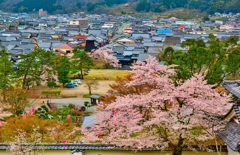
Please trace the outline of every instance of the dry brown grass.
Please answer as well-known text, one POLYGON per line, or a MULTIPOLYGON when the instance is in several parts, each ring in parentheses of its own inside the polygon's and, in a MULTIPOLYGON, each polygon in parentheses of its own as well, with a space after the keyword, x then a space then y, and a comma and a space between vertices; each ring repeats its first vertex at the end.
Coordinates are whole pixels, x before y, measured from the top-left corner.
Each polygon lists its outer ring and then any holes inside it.
POLYGON ((114 80, 117 78, 115 77, 120 77, 122 78, 128 75, 129 73, 128 71, 122 70, 105 69, 104 69, 91 69, 88 75, 83 78, 88 79, 104 80, 114 80))

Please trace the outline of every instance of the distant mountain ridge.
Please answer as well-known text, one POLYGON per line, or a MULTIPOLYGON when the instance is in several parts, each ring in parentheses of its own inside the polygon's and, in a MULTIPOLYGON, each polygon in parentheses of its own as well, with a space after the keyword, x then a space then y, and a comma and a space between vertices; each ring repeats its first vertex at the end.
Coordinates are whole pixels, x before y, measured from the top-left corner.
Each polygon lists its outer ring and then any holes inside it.
POLYGON ((231 12, 235 13, 240 12, 240 4, 239 0, 0 0, 0 6, 3 11, 14 12, 31 12, 36 11, 42 8, 42 9, 46 10, 50 13, 69 13, 77 11, 84 11, 93 12, 97 10, 101 10, 106 11, 113 6, 126 3, 131 3, 133 7, 133 11, 142 12, 162 12, 177 8, 198 9, 202 11, 205 11, 211 14, 215 12, 231 12), (99 9, 99 7, 102 8, 104 9, 99 9))

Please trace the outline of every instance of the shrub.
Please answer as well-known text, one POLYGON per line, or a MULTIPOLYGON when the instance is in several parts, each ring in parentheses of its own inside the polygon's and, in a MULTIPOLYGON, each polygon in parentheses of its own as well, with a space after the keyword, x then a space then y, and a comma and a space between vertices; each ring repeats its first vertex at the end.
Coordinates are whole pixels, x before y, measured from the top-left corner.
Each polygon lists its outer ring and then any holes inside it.
POLYGON ((47 86, 50 87, 56 87, 57 86, 56 82, 51 80, 52 81, 48 80, 50 81, 47 81, 47 86))
MULTIPOLYGON (((83 98, 90 98, 91 95, 94 95, 92 94, 83 94, 83 98)), ((99 94, 95 94, 95 95, 99 95, 100 96, 99 94)))
POLYGON ((45 95, 51 95, 49 94, 56 95, 60 95, 61 91, 57 91, 57 90, 52 91, 46 90, 47 91, 42 91, 42 94, 45 95))
POLYGON ((89 104, 91 104, 87 101, 85 101, 84 104, 85 107, 89 107, 89 104))
POLYGON ((90 98, 91 94, 83 94, 83 98, 90 98))
POLYGON ((94 113, 92 112, 87 111, 83 113, 85 114, 83 115, 92 115, 94 113))

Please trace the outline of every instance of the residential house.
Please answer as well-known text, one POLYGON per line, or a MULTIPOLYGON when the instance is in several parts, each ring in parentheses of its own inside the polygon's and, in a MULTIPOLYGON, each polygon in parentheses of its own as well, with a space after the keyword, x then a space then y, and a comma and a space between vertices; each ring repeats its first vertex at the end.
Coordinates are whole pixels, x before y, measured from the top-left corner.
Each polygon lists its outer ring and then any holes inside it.
POLYGON ((71 53, 72 53, 72 52, 74 48, 75 47, 71 44, 63 43, 65 44, 56 45, 58 46, 53 46, 52 48, 54 52, 62 52, 66 54, 71 53))
POLYGON ((180 37, 166 36, 165 40, 164 45, 169 46, 176 46, 176 45, 181 43, 181 41, 180 37))
POLYGON ((150 38, 150 34, 148 33, 147 33, 134 32, 131 34, 131 38, 133 38, 135 40, 142 40, 150 38))
POLYGON ((127 38, 123 38, 118 40, 115 42, 122 44, 136 44, 135 41, 132 40, 127 38))
POLYGON ((78 35, 74 37, 76 38, 75 39, 78 41, 86 41, 84 40, 88 37, 84 35, 78 35))
POLYGON ((50 51, 51 49, 51 44, 53 43, 49 42, 43 42, 39 43, 39 48, 43 49, 47 51, 50 51))
POLYGON ((88 33, 89 35, 98 36, 102 34, 102 30, 100 29, 88 29, 88 33))
POLYGON ((169 28, 158 28, 157 31, 157 33, 163 34, 167 33, 171 33, 171 29, 169 28))
POLYGON ((77 19, 70 19, 69 22, 69 26, 72 27, 87 28, 89 23, 89 22, 88 18, 79 18, 77 19))

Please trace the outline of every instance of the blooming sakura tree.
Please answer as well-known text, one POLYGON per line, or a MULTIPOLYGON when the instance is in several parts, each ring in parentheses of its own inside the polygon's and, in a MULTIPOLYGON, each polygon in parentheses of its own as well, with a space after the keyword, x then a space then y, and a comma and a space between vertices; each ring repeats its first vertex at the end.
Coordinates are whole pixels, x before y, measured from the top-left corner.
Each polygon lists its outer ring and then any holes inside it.
POLYGON ((60 122, 60 123, 55 126, 56 127, 51 127, 47 128, 47 129, 51 136, 49 137, 50 141, 55 142, 69 142, 69 141, 71 142, 75 140, 78 140, 83 137, 82 136, 80 131, 80 127, 73 126, 71 123, 70 127, 68 123, 66 123, 60 122))
POLYGON ((173 66, 168 67, 159 65, 155 58, 150 57, 144 62, 138 62, 132 66, 132 81, 125 85, 128 87, 148 84, 154 86, 150 91, 143 92, 140 94, 132 94, 117 96, 115 102, 109 104, 105 110, 95 114, 96 119, 95 124, 88 129, 82 129, 82 131, 85 135, 87 141, 101 141, 106 143, 110 142, 119 146, 130 147, 139 150, 146 148, 156 148, 163 150, 167 148, 172 150, 172 155, 181 155, 184 146, 193 149, 192 145, 197 145, 200 147, 204 147, 203 142, 214 139, 214 132, 222 127, 221 115, 222 116, 230 109, 229 96, 217 93, 213 88, 212 90, 213 85, 208 85, 203 76, 195 73, 191 78, 182 83, 176 83, 170 78, 174 73, 173 66))
POLYGON ((110 54, 113 53, 111 52, 113 51, 107 48, 100 48, 98 49, 95 51, 94 51, 92 55, 94 59, 95 59, 100 62, 104 64, 104 65, 106 69, 107 65, 109 65, 113 67, 120 67, 119 60, 117 58, 110 54))
POLYGON ((42 154, 43 150, 43 146, 41 146, 42 138, 41 134, 38 132, 36 131, 39 130, 34 128, 31 137, 31 141, 28 140, 26 134, 27 133, 22 130, 18 129, 15 137, 12 142, 9 143, 9 148, 10 152, 11 152, 15 155, 38 155, 42 154))

